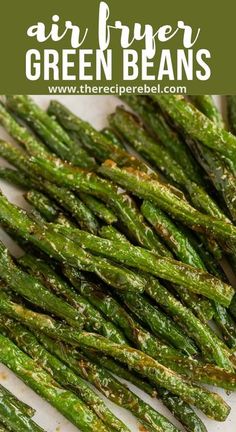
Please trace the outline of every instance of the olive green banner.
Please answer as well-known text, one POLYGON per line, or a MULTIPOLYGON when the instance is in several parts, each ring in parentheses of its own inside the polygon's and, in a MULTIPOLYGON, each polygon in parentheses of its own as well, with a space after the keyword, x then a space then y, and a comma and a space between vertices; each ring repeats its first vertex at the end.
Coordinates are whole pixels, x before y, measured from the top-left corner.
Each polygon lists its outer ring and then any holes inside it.
POLYGON ((176 1, 135 0, 50 0, 44 1, 20 0, 9 0, 1 5, 0 46, 1 53, 0 82, 1 93, 16 94, 107 94, 140 93, 231 94, 236 94, 236 55, 235 51, 236 29, 236 2, 231 0, 225 2, 180 0, 176 1))

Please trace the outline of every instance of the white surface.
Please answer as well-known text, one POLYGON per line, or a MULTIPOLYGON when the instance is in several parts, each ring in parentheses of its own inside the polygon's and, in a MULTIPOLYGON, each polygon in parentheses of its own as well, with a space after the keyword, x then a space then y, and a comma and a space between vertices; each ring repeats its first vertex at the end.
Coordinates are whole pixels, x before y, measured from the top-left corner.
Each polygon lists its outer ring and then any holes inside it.
MULTIPOLYGON (((74 432, 78 430, 62 417, 59 413, 27 387, 13 374, 7 368, 0 364, 0 382, 14 393, 18 397, 35 408, 37 412, 34 418, 47 432, 74 432)), ((106 125, 106 116, 113 111, 116 105, 120 103, 117 98, 110 96, 63 96, 56 98, 65 104, 74 112, 83 118, 91 122, 95 127, 100 128, 106 125)), ((231 413, 227 421, 223 423, 218 423, 208 419, 204 416, 200 414, 209 432, 236 432, 236 393, 228 396, 224 390, 217 393, 221 394, 231 407, 231 413)), ((140 430, 135 418, 125 410, 120 408, 109 402, 109 406, 129 427, 132 432, 139 432, 140 430)), ((22 206, 26 206, 20 190, 11 187, 4 182, 0 182, 0 186, 4 192, 12 202, 22 206)), ((147 402, 170 419, 175 424, 182 430, 180 426, 159 401, 152 399, 131 385, 132 389, 147 402)), ((0 237, 14 254, 18 254, 20 251, 6 235, 0 230, 0 237)), ((43 108, 47 107, 50 96, 35 96, 34 98, 43 108)), ((0 138, 7 138, 7 136, 4 131, 0 128, 0 138)), ((1 159, 0 165, 6 164, 1 159)))

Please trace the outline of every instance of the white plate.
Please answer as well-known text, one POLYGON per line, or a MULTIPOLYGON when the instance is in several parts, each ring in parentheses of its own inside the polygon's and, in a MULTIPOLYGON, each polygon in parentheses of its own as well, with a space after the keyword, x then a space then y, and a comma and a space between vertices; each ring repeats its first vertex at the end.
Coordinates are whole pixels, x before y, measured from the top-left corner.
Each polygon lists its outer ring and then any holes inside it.
MULTIPOLYGON (((36 413, 34 417, 35 421, 43 427, 48 432, 74 432, 78 430, 55 410, 32 391, 4 366, 0 364, 0 382, 21 399, 36 409, 36 413)), ((95 127, 100 129, 106 125, 106 116, 111 113, 120 102, 117 98, 110 96, 57 96, 56 98, 81 117, 91 122, 95 127)), ((220 423, 207 419, 204 415, 199 414, 203 420, 209 432, 236 432, 236 393, 228 396, 225 391, 219 391, 217 392, 222 395, 232 408, 231 413, 226 422, 220 423)), ((119 417, 128 425, 132 432, 140 432, 139 426, 135 418, 125 410, 120 408, 109 402, 109 406, 115 414, 119 417)), ((1 181, 0 185, 3 191, 11 201, 26 208, 26 204, 19 189, 14 188, 1 181)), ((180 426, 159 401, 152 399, 142 392, 130 385, 135 392, 156 409, 165 415, 182 430, 180 426)), ((1 231, 0 237, 9 248, 11 252, 17 255, 20 251, 7 235, 1 231)), ((44 108, 46 108, 50 99, 55 99, 55 97, 45 96, 34 96, 35 101, 44 108)), ((0 138, 9 138, 2 129, 0 129, 0 138)), ((1 166, 6 165, 1 159, 1 166)))

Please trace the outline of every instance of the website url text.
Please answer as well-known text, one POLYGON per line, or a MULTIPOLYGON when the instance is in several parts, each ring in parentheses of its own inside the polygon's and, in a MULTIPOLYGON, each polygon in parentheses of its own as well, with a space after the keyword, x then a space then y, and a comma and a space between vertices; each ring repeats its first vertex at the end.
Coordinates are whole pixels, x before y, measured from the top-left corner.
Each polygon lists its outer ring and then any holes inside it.
POLYGON ((187 94, 187 88, 184 86, 161 86, 159 83, 155 86, 150 86, 145 84, 141 86, 125 86, 116 84, 108 86, 101 86, 85 84, 82 84, 78 86, 48 86, 49 94, 63 94, 67 95, 74 94, 79 94, 84 95, 91 94, 111 94, 120 96, 124 94, 183 94, 187 94))

